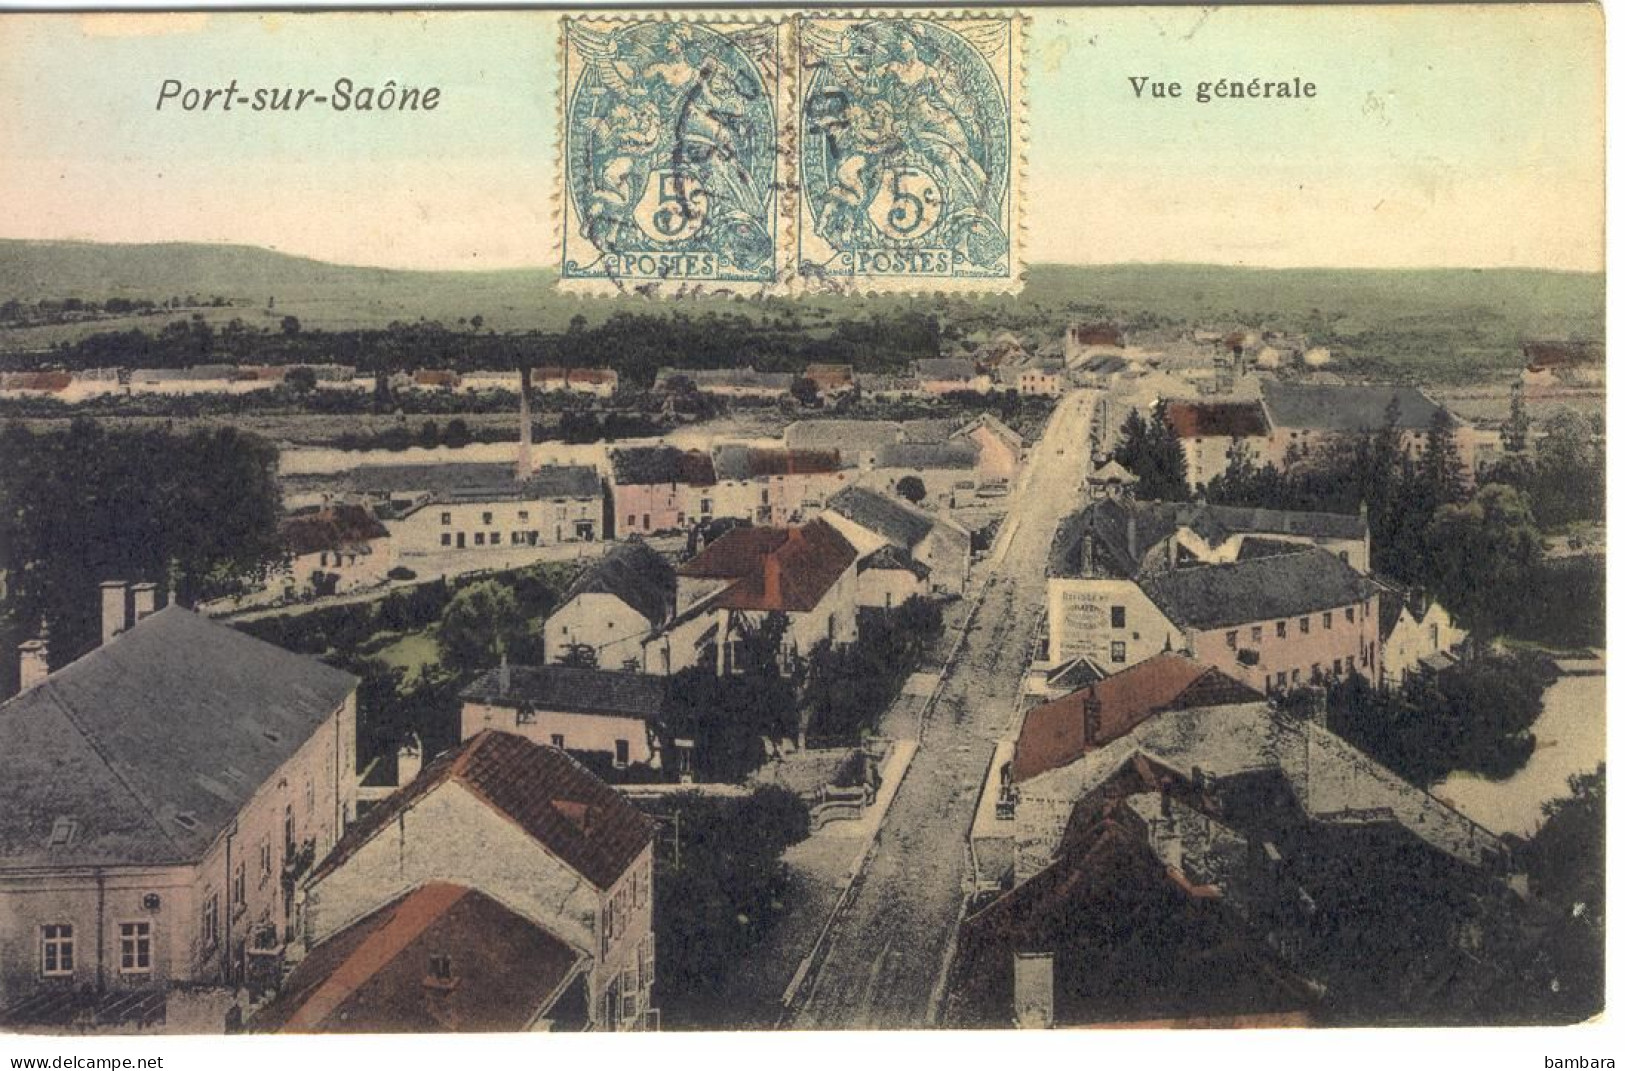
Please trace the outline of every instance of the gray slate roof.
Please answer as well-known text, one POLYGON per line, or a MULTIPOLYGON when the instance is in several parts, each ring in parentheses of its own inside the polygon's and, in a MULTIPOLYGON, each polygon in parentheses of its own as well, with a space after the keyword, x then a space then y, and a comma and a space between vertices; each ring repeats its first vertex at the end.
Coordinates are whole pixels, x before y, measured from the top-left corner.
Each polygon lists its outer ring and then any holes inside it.
POLYGON ((583 594, 592 593, 609 594, 619 599, 647 620, 657 625, 667 620, 675 607, 677 581, 675 569, 665 557, 641 542, 617 544, 601 558, 586 567, 566 591, 560 602, 561 606, 583 594))
POLYGON ((541 466, 522 485, 516 478, 514 466, 505 462, 440 463, 363 466, 354 470, 344 481, 359 491, 375 495, 427 492, 439 501, 470 501, 527 498, 596 498, 602 493, 598 472, 589 466, 541 466))
POLYGON ((957 358, 931 358, 916 361, 915 368, 917 374, 921 379, 944 380, 958 380, 969 381, 977 375, 975 363, 969 359, 957 358))
POLYGON ((0 867, 190 863, 199 859, 257 790, 334 712, 359 683, 353 676, 171 605, 0 706, 0 785, 6 786, 7 805, 0 808, 0 867), (57 819, 72 820, 78 828, 66 845, 48 846, 57 819))
POLYGON ((875 450, 898 441, 901 433, 901 424, 891 421, 836 419, 799 420, 787 426, 784 432, 785 445, 791 449, 838 449, 844 457, 855 457, 860 450, 875 450))
POLYGON ((627 717, 647 721, 657 718, 665 708, 667 678, 654 675, 559 665, 544 666, 515 666, 490 670, 479 677, 460 694, 466 700, 514 708, 526 703, 534 709, 627 717))
POLYGON ((881 448, 876 455, 876 466, 882 468, 898 468, 922 470, 974 470, 979 457, 979 450, 972 444, 961 440, 947 443, 930 444, 894 443, 881 448))
POLYGON ((852 486, 844 489, 829 499, 826 508, 883 537, 892 545, 906 551, 918 545, 934 527, 932 518, 900 501, 867 488, 852 486))
POLYGON ((1287 383, 1265 378, 1261 383, 1262 398, 1273 426, 1346 433, 1378 430, 1385 426, 1389 403, 1397 398, 1399 403, 1398 426, 1406 431, 1425 431, 1441 408, 1414 387, 1387 385, 1332 385, 1287 383))
POLYGON ((888 543, 858 561, 857 565, 859 573, 874 570, 908 571, 920 580, 928 579, 930 574, 929 568, 911 557, 904 551, 888 543))
POLYGON ((1128 502, 1107 498, 1067 517, 1058 529, 1050 557, 1050 575, 1065 576, 1078 575, 1081 569, 1081 546, 1086 534, 1095 536, 1095 570, 1123 577, 1134 577, 1146 551, 1181 527, 1189 527, 1212 545, 1236 535, 1291 536, 1314 539, 1363 540, 1367 533, 1367 521, 1357 515, 1225 506, 1200 503, 1128 502), (1134 519, 1133 548, 1129 546, 1129 518, 1134 519))
POLYGON ((1333 554, 1314 548, 1295 553, 1235 562, 1182 568, 1145 576, 1139 583, 1146 596, 1177 626, 1204 629, 1291 617, 1339 608, 1365 599, 1374 590, 1368 580, 1333 554))

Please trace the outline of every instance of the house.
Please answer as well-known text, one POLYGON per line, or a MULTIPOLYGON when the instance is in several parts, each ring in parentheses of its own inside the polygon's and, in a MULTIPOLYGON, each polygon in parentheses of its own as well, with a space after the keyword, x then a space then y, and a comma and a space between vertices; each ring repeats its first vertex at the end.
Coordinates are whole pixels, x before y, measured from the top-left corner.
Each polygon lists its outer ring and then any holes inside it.
POLYGON ((1046 772, 1071 764, 1091 751, 1112 743, 1150 718, 1165 711, 1260 701, 1264 695, 1218 669, 1181 653, 1164 652, 1057 699, 1032 708, 1023 716, 1008 772, 1008 782, 1014 786, 1046 772))
POLYGON ((676 608, 677 574, 665 557, 639 541, 614 546, 603 556, 587 566, 566 591, 543 627, 544 650, 550 663, 590 653, 590 661, 607 668, 643 669, 643 643, 671 620, 676 608))
POLYGON ((979 486, 999 485, 1008 487, 1018 475, 1025 451, 1025 443, 1022 436, 992 414, 985 413, 955 430, 949 438, 950 442, 968 442, 977 448, 976 470, 979 486))
MULTIPOLYGON (((861 555, 870 556, 887 545, 927 570, 930 591, 962 595, 968 582, 971 558, 971 534, 965 527, 947 517, 922 510, 899 499, 868 488, 851 487, 832 497, 822 519, 837 528, 861 555)), ((864 580, 860 563, 860 605, 888 605, 883 598, 893 577, 878 576, 868 583, 864 580)))
POLYGON ((284 983, 276 998, 254 1014, 249 1028, 256 1033, 392 1033, 580 1030, 586 1023, 585 978, 592 959, 544 926, 477 889, 451 882, 430 881, 395 897, 311 950, 284 983))
POLYGON ((1075 363, 1074 358, 1080 355, 1096 353, 1101 350, 1122 350, 1126 344, 1125 335, 1121 328, 1109 323, 1079 324, 1070 324, 1063 338, 1063 349, 1069 365, 1075 363))
POLYGON ((741 639, 747 630, 760 627, 770 615, 783 615, 786 626, 778 654, 783 663, 806 657, 820 642, 843 647, 857 638, 858 585, 855 548, 835 527, 823 519, 792 528, 735 527, 678 569, 678 602, 675 620, 644 644, 647 671, 668 674, 699 664, 714 664, 719 675, 735 672, 741 639))
POLYGON ((760 448, 741 445, 724 445, 713 449, 712 460, 715 479, 710 513, 717 517, 731 517, 767 525, 797 524, 821 509, 828 498, 850 482, 850 475, 842 469, 839 451, 760 448))
POLYGON ((760 372, 750 367, 716 369, 661 368, 656 375, 655 390, 669 392, 677 390, 687 384, 700 393, 730 398, 771 401, 788 395, 796 377, 790 373, 760 372))
POLYGON ((831 397, 852 391, 857 387, 851 364, 810 363, 805 370, 804 377, 813 383, 820 397, 831 397))
POLYGON ((1602 385, 1604 377, 1604 348, 1601 343, 1589 341, 1534 341, 1525 343, 1522 348, 1525 364, 1521 377, 1522 384, 1529 388, 1574 387, 1596 387, 1602 385))
POLYGON ((919 380, 916 376, 881 373, 860 373, 855 374, 855 386, 858 392, 865 397, 883 401, 898 401, 909 400, 921 397, 924 393, 919 380))
POLYGON ((1382 665, 1381 685, 1391 689, 1402 687, 1411 676, 1429 667, 1454 662, 1456 653, 1467 638, 1466 631, 1458 627, 1443 606, 1420 593, 1380 577, 1373 577, 1378 589, 1382 665))
POLYGON ((63 371, 10 371, 0 373, 0 397, 13 398, 55 398, 66 401, 68 392, 74 381, 73 373, 63 371))
POLYGON ((633 766, 660 768, 659 722, 666 709, 667 679, 640 673, 564 665, 512 666, 505 664, 481 675, 462 692, 461 737, 465 740, 491 729, 511 733, 536 743, 564 750, 604 775, 633 766))
POLYGON ((461 377, 456 371, 437 369, 419 369, 412 373, 406 385, 408 389, 422 391, 457 391, 461 384, 461 377))
POLYGON ((939 507, 953 507, 975 496, 979 483, 977 468, 981 455, 977 445, 964 439, 939 443, 920 443, 900 442, 886 445, 876 452, 872 482, 894 494, 900 481, 908 477, 917 478, 925 488, 925 501, 939 507))
MULTIPOLYGON (((1394 1001, 1395 1009, 1473 972, 1474 905, 1489 902, 1495 912, 1516 904, 1505 882, 1512 860, 1502 839, 1375 762, 1326 728, 1319 714, 1302 717, 1257 701, 1235 701, 1221 690, 1206 704, 1174 706, 1128 719, 1132 725, 1089 748, 1065 740, 1013 787, 1014 887, 967 918, 959 937, 966 989, 955 998, 1028 1025, 1155 1020, 1210 1026, 1244 1013, 1292 1022, 1351 985, 1394 1001), (1387 950, 1374 958, 1369 938, 1352 951, 1324 926, 1324 905, 1375 913, 1364 926, 1387 950), (1453 911, 1411 911, 1447 889, 1453 911), (1372 970, 1390 973, 1373 986, 1372 970)), ((1176 694, 1190 671, 1176 674, 1161 692, 1176 694)))
POLYGON ((1000 386, 1015 389, 1021 397, 1035 397, 1058 398, 1064 393, 1067 380, 1065 362, 1058 358, 1032 358, 1020 361, 1000 364, 997 371, 997 379, 1000 386))
POLYGON ((874 469, 881 449, 900 441, 902 425, 894 421, 839 419, 812 419, 795 421, 786 427, 783 436, 785 447, 793 451, 837 452, 844 466, 849 468, 874 469))
POLYGON ((522 373, 516 369, 509 370, 495 369, 473 369, 462 372, 458 383, 455 389, 468 393, 500 390, 518 394, 522 385, 522 373))
POLYGON ((1431 426, 1441 413, 1448 422, 1467 473, 1474 471, 1474 441, 1470 427, 1414 387, 1393 385, 1318 384, 1265 379, 1260 382, 1261 398, 1269 430, 1269 447, 1262 460, 1284 467, 1341 437, 1360 435, 1385 429, 1391 417, 1395 420, 1402 448, 1415 459, 1422 455, 1431 426))
POLYGON ((129 378, 129 391, 133 394, 153 393, 175 395, 231 392, 235 371, 232 366, 223 364, 207 364, 178 368, 138 368, 131 371, 129 378))
POLYGON ((531 369, 531 385, 533 390, 545 393, 552 392, 583 393, 602 398, 611 397, 618 388, 618 371, 605 368, 567 368, 547 366, 531 369))
POLYGON ((1255 401, 1189 401, 1169 400, 1164 407, 1164 418, 1178 440, 1185 459, 1187 483, 1193 490, 1224 474, 1229 464, 1230 452, 1234 444, 1241 443, 1257 464, 1262 464, 1270 449, 1269 427, 1262 404, 1255 401))
POLYGON ((624 539, 630 535, 680 531, 716 517, 715 501, 716 472, 710 455, 696 450, 684 451, 672 446, 647 446, 616 449, 610 453, 612 517, 616 537, 624 539))
POLYGON ((340 504, 286 518, 280 526, 280 538, 289 555, 288 563, 272 577, 269 587, 282 589, 285 596, 331 595, 383 582, 394 563, 393 544, 388 528, 362 505, 340 504))
POLYGON ((1187 566, 1142 574, 1136 579, 1050 583, 1050 657, 1053 662, 1084 655, 1112 669, 1136 664, 1164 650, 1178 650, 1217 667, 1261 692, 1280 691, 1356 673, 1376 682, 1382 670, 1374 587, 1358 571, 1319 548, 1294 547, 1270 556, 1187 566))
POLYGON ((52 1002, 86 995, 103 1004, 171 1000, 174 985, 256 987, 273 980, 287 930, 295 921, 294 883, 335 844, 356 811, 356 677, 173 605, 155 610, 155 585, 109 581, 101 587, 103 642, 83 657, 49 672, 46 640, 23 644, 23 691, 0 706, 0 781, 6 785, 7 806, 0 809, 0 1007, 31 1000, 34 1013, 47 1016, 52 1002))
POLYGON ((932 358, 915 361, 914 374, 919 380, 921 389, 925 394, 938 396, 946 394, 963 392, 988 393, 992 388, 992 380, 990 376, 980 371, 973 360, 962 358, 932 358))
MULTIPOLYGON (((321 996, 344 997, 357 979, 343 965, 352 964, 362 979, 394 962, 385 956, 358 956, 353 952, 383 921, 376 914, 440 884, 478 892, 530 925, 514 929, 545 952, 542 961, 525 965, 541 977, 507 979, 519 1004, 497 1025, 519 1029, 547 1017, 597 1030, 642 1029, 658 1018, 649 1000, 655 966, 652 927, 654 823, 565 752, 505 732, 485 731, 439 756, 406 785, 361 817, 305 881, 297 963, 281 996, 268 1007, 267 1027, 336 1028, 345 1003, 321 996), (550 1001, 549 987, 567 992, 550 1001)), ((488 965, 481 955, 492 935, 475 932, 463 942, 430 948, 415 963, 420 988, 455 990, 459 979, 488 965)), ((456 892, 445 888, 408 914, 408 926, 437 920, 456 892)), ((415 1019, 452 1003, 408 989, 400 994, 409 1007, 398 1014, 415 1019)), ((462 1005, 471 1029, 488 1013, 462 1005)))
POLYGON ((380 509, 400 559, 464 552, 486 554, 544 546, 597 541, 604 533, 603 483, 595 469, 585 466, 541 466, 520 479, 514 466, 498 463, 439 463, 364 466, 354 470, 349 482, 359 492, 388 505, 380 509))
POLYGON ((858 585, 857 601, 859 606, 890 610, 916 597, 928 597, 931 593, 929 569, 895 546, 885 544, 857 560, 858 585))

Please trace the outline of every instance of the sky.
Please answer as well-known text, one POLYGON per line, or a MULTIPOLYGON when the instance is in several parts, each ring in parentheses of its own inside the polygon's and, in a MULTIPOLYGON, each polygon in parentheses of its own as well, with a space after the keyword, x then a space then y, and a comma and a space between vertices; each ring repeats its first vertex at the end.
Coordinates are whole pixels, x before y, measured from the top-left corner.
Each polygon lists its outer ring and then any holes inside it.
MULTIPOLYGON (((1113 263, 1162 261, 1260 266, 1603 268, 1603 21, 1592 5, 1503 6, 1038 9, 1028 32, 1026 223, 1029 262, 1113 263), (1313 80, 1315 100, 1194 102, 1196 82, 1251 78, 1313 80), (1183 83, 1184 100, 1135 98, 1131 77, 1183 83)), ((253 244, 341 263, 443 269, 547 266, 553 261, 558 19, 552 12, 442 12, 423 14, 0 15, 0 237, 113 241, 219 241, 253 244), (433 113, 345 115, 323 109, 292 114, 156 111, 160 84, 329 87, 341 75, 360 83, 439 85, 444 103, 433 113)))

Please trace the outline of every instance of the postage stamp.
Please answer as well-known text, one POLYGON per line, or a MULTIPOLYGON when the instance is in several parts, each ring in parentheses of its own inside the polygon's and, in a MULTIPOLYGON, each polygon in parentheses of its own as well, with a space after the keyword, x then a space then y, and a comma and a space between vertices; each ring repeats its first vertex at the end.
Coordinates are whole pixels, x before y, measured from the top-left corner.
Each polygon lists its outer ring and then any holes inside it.
POLYGON ((1019 286, 1021 271, 1021 163, 1023 156, 1023 17, 1013 10, 993 13, 939 15, 927 12, 798 17, 796 23, 799 200, 795 265, 798 283, 815 289, 820 282, 866 290, 1010 290, 1019 286))
POLYGON ((789 100, 784 63, 788 32, 783 22, 642 17, 564 19, 560 278, 566 288, 602 292, 772 288, 782 283, 788 272, 788 228, 781 223, 786 162, 779 128, 789 100))

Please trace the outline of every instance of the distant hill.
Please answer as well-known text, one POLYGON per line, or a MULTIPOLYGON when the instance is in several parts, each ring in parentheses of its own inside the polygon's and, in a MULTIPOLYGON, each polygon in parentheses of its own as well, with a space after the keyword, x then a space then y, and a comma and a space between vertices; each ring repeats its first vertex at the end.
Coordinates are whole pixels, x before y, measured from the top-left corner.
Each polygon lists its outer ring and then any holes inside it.
MULTIPOLYGON (((1220 266, 1159 264, 1102 266, 1034 265, 1021 296, 951 302, 957 318, 976 329, 999 325, 1050 333, 1071 318, 1109 318, 1132 328, 1165 325, 1234 323, 1303 332, 1348 354, 1359 368, 1373 374, 1411 373, 1448 380, 1473 379, 1483 370, 1516 368, 1521 340, 1603 338, 1604 275, 1517 269, 1475 270, 1252 269, 1220 266)), ((613 312, 670 312, 679 306, 637 298, 587 300, 556 293, 552 270, 408 271, 336 265, 254 247, 185 243, 126 245, 0 239, 0 300, 149 298, 225 296, 233 306, 204 312, 213 321, 237 318, 267 327, 292 314, 308 327, 348 328, 424 319, 452 323, 478 315, 495 331, 562 330, 575 314, 596 323, 613 312)), ((844 315, 864 316, 903 306, 940 311, 946 298, 824 296, 795 303, 811 331, 844 315)), ((0 350, 37 350, 95 332, 163 322, 165 315, 0 331, 0 350)), ((744 311, 738 303, 685 302, 685 311, 744 311)))

